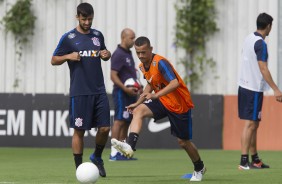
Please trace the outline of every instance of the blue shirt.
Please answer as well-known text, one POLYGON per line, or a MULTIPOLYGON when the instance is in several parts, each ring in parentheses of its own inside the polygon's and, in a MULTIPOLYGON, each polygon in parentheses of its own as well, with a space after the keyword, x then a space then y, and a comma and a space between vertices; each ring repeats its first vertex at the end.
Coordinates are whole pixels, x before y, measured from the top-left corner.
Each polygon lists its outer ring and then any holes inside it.
POLYGON ((106 93, 103 74, 101 64, 101 60, 99 55, 100 51, 106 49, 103 35, 99 30, 91 29, 89 34, 83 34, 79 32, 75 29, 73 29, 62 36, 58 45, 56 49, 53 54, 53 56, 60 56, 68 54, 74 52, 78 52, 81 58, 79 62, 75 61, 67 61, 69 66, 70 74, 70 97, 84 95, 90 95, 97 94, 106 93))
MULTIPOLYGON (((129 78, 133 78, 135 79, 137 78, 136 73, 135 63, 130 50, 127 50, 118 45, 117 49, 114 52, 111 58, 111 70, 114 70, 118 72, 118 76, 123 83, 129 78)), ((114 84, 114 89, 117 88, 118 88, 118 86, 114 84)))

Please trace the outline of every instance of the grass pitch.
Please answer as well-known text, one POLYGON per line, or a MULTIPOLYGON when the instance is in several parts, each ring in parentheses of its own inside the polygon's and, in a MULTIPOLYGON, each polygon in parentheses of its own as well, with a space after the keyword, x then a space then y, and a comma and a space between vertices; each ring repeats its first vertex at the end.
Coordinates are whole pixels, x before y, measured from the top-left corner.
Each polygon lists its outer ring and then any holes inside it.
MULTIPOLYGON (((71 149, 61 148, 63 149, 13 148, 0 148, 0 184, 78 184, 75 177, 75 169, 71 149)), ((193 165, 183 150, 153 150, 139 149, 134 155, 139 159, 136 161, 120 161, 112 162, 108 161, 110 150, 106 148, 103 157, 107 174, 106 178, 99 178, 97 184, 179 184, 190 183, 189 179, 180 178, 185 174, 192 173, 193 169, 193 165)), ((281 151, 260 151, 259 154, 271 167, 270 169, 242 171, 237 169, 240 157, 240 151, 204 150, 199 150, 202 158, 207 168, 207 172, 202 183, 223 184, 233 184, 266 183, 275 184, 282 183, 282 164, 281 151)), ((85 149, 84 156, 84 161, 89 161, 89 156, 93 150, 91 149, 85 149)))

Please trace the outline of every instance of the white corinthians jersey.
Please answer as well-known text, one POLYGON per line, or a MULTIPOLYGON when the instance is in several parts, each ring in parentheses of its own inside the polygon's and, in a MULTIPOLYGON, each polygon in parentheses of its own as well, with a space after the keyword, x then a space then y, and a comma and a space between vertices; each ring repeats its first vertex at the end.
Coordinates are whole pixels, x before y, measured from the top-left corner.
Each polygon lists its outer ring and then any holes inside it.
POLYGON ((268 90, 269 90, 269 86, 264 79, 260 71, 258 63, 258 60, 261 60, 267 62, 267 47, 262 37, 257 34, 259 33, 251 33, 251 34, 247 36, 244 42, 242 52, 242 60, 241 65, 238 82, 238 85, 244 88, 252 91, 261 92, 268 90), (259 47, 260 51, 256 53, 255 50, 255 45, 257 41, 261 40, 259 47))

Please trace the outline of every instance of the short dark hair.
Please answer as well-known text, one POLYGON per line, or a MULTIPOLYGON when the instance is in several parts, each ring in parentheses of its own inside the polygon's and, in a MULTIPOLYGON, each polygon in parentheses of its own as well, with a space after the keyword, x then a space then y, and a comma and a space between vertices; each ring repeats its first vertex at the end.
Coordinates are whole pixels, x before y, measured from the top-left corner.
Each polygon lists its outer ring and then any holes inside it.
POLYGON ((269 15, 266 13, 260 13, 257 18, 256 25, 257 23, 257 28, 258 30, 262 30, 266 28, 269 24, 272 25, 273 18, 269 15))
POLYGON ((142 46, 146 44, 147 44, 148 47, 152 46, 150 45, 150 41, 147 37, 141 36, 142 37, 138 37, 135 41, 135 45, 138 46, 142 46))
POLYGON ((77 8, 77 16, 82 15, 84 17, 86 17, 94 14, 94 11, 92 5, 88 3, 82 3, 78 5, 77 8))

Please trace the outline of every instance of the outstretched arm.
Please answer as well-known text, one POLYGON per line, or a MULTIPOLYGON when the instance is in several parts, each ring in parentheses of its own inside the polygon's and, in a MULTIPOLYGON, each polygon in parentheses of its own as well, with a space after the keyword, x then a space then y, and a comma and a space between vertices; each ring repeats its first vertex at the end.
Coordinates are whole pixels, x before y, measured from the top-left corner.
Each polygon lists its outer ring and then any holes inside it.
MULTIPOLYGON (((159 91, 155 94, 149 94, 143 96, 147 99, 155 99, 168 94, 175 90, 179 85, 178 79, 174 79, 172 80, 171 80, 167 86, 161 90, 159 91)), ((141 95, 143 95, 142 93, 141 95)))
POLYGON ((143 92, 140 96, 141 97, 137 100, 138 101, 134 103, 129 105, 129 106, 126 107, 128 112, 132 113, 134 109, 135 108, 146 100, 146 97, 145 99, 144 94, 152 94, 150 93, 154 90, 153 89, 150 84, 147 84, 145 87, 144 91, 143 92))

